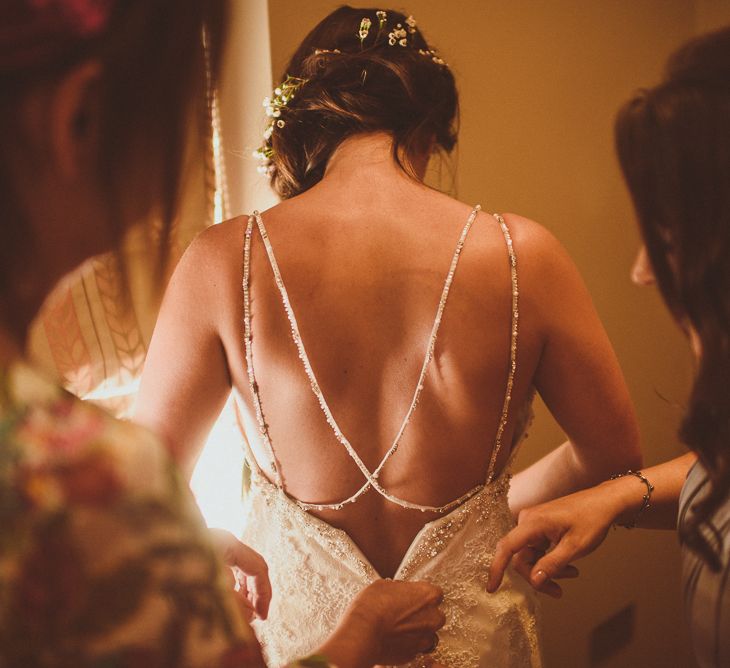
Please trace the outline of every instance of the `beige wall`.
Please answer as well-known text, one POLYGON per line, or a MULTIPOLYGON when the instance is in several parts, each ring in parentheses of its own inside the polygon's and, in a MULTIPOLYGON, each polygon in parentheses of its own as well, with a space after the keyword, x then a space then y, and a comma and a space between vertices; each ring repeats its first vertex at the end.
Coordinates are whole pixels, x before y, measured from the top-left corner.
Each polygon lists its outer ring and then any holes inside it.
MULTIPOLYGON (((584 2, 577 0, 458 0, 413 0, 405 6, 454 70, 461 93, 462 111, 455 194, 466 202, 480 202, 488 210, 517 212, 540 221, 564 243, 581 270, 624 368, 642 427, 646 461, 653 464, 683 451, 674 435, 691 373, 688 351, 653 290, 633 288, 627 274, 638 244, 631 207, 613 155, 612 126, 615 111, 635 88, 656 82, 668 53, 694 33, 730 22, 730 3, 713 0, 614 0, 610 2, 584 2)), ((602 550, 581 562, 581 580, 567 585, 564 600, 544 602, 545 655, 551 668, 589 666, 589 635, 596 626, 629 604, 637 606, 633 642, 599 665, 607 667, 677 667, 692 666, 680 609, 678 550, 673 532, 612 531, 602 550)), ((274 78, 278 77, 297 43, 316 22, 341 3, 334 0, 269 0, 274 78)), ((522 465, 534 460, 561 440, 561 432, 541 405, 536 423, 520 457, 522 465)), ((372 6, 371 2, 351 2, 355 5, 372 6)))

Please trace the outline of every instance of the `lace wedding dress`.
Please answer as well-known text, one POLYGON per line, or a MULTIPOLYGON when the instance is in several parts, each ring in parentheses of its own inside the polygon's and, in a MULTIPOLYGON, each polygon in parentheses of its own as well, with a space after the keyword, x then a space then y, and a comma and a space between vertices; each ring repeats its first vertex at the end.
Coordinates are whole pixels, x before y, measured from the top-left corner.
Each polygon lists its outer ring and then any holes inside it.
MULTIPOLYGON (((396 450, 417 404, 433 354, 441 318, 463 245, 480 207, 476 206, 471 213, 461 233, 444 286, 422 368, 409 410, 390 449, 374 471, 369 471, 338 426, 316 381, 262 218, 257 212, 249 219, 244 243, 244 333, 250 386, 261 437, 271 456, 269 480, 250 451, 246 454, 252 474, 246 505, 246 522, 242 540, 262 554, 267 561, 274 595, 267 620, 253 623, 270 666, 283 665, 293 657, 307 655, 325 641, 356 594, 379 575, 349 535, 307 512, 314 509, 340 509, 371 489, 404 508, 441 513, 441 517, 425 524, 410 546, 393 578, 430 581, 443 588, 446 624, 439 633, 439 646, 431 657, 452 668, 491 666, 498 668, 536 667, 541 665, 536 618, 536 600, 530 587, 520 578, 507 573, 502 587, 495 595, 486 593, 487 573, 497 542, 514 524, 506 501, 510 482, 509 465, 496 474, 495 465, 509 413, 516 363, 519 310, 516 257, 507 225, 499 214, 495 216, 506 242, 512 282, 512 313, 510 363, 503 408, 485 482, 442 507, 421 506, 390 494, 379 482, 379 473, 396 450), (293 338, 314 392, 330 426, 364 476, 364 484, 354 495, 336 504, 308 504, 292 498, 285 491, 263 415, 253 364, 249 284, 251 240, 255 224, 259 228, 291 326, 293 338)), ((530 413, 529 401, 518 416, 513 447, 520 440, 530 413)))

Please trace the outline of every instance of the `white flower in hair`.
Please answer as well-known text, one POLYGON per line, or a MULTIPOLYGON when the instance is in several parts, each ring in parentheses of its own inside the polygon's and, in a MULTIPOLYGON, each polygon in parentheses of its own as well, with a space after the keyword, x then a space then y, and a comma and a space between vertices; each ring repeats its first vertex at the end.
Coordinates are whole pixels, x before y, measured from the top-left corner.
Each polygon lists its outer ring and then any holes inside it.
POLYGON ((282 111, 295 96, 296 92, 306 83, 307 79, 287 75, 284 81, 275 88, 273 97, 267 97, 263 100, 266 116, 272 119, 267 126, 263 134, 264 141, 261 147, 253 152, 253 156, 263 163, 257 168, 260 174, 271 175, 274 169, 271 159, 274 153, 271 143, 271 137, 276 129, 284 128, 286 124, 282 117, 282 111))
POLYGON ((389 45, 392 46, 397 43, 405 47, 407 44, 407 37, 408 33, 402 26, 399 22, 396 26, 394 30, 389 33, 389 45))
POLYGON ((372 23, 371 19, 365 16, 361 21, 358 33, 358 36, 362 44, 367 37, 369 33, 372 23))

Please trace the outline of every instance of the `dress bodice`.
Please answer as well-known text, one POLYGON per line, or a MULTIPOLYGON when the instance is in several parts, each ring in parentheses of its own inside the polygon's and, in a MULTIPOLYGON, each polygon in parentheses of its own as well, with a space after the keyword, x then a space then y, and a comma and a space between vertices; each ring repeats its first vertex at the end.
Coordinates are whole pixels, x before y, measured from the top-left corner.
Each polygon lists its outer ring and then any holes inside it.
MULTIPOLYGON (((497 542, 514 524, 507 502, 510 474, 504 472, 458 507, 423 526, 404 555, 394 579, 431 582, 443 588, 446 624, 439 632, 440 643, 432 658, 452 668, 476 668, 483 665, 504 668, 538 668, 541 664, 534 592, 522 579, 508 572, 500 590, 493 595, 486 592, 488 572, 497 542)), ((270 665, 283 665, 293 657, 308 654, 325 640, 357 593, 380 576, 367 558, 345 531, 334 527, 304 510, 258 470, 254 470, 246 503, 245 528, 242 539, 262 554, 267 562, 274 592, 268 619, 253 623, 270 665)), ((411 666, 426 665, 420 659, 411 666)))

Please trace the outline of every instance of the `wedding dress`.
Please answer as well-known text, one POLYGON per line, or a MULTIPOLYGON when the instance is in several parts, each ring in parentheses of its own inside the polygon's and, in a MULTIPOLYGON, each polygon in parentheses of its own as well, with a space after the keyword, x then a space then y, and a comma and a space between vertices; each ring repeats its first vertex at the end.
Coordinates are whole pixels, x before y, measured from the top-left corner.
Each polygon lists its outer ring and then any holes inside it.
MULTIPOLYGON (((434 350, 440 322, 464 242, 480 207, 474 207, 461 233, 445 283, 413 399, 395 441, 375 470, 369 471, 338 426, 317 383, 261 216, 257 212, 249 219, 244 244, 244 333, 250 386, 261 437, 270 455, 270 480, 261 469, 249 447, 247 458, 251 471, 251 483, 246 502, 246 520, 242 540, 261 553, 267 562, 274 595, 267 620, 253 622, 269 665, 283 665, 293 657, 306 655, 320 646, 335 627, 348 604, 360 590, 380 576, 349 535, 307 512, 314 509, 337 509, 356 500, 371 489, 404 508, 440 512, 442 516, 425 524, 412 542, 393 579, 430 581, 443 588, 446 623, 439 633, 440 643, 431 657, 452 668, 491 666, 498 668, 536 667, 541 665, 534 592, 521 578, 508 572, 500 590, 494 594, 486 593, 487 573, 497 542, 514 524, 507 504, 511 463, 530 414, 530 400, 519 411, 510 461, 503 471, 495 473, 495 463, 508 417, 515 371, 519 312, 516 257, 507 225, 500 215, 493 215, 504 234, 512 279, 512 312, 510 362, 503 407, 485 482, 442 507, 421 506, 390 494, 379 482, 379 473, 396 450, 417 404, 434 350), (330 426, 364 476, 365 483, 351 497, 335 504, 307 504, 291 497, 285 491, 264 418, 253 365, 249 284, 251 240, 255 223, 260 233, 292 328, 292 335, 312 388, 330 426)), ((425 659, 414 661, 413 666, 423 665, 425 659)))

